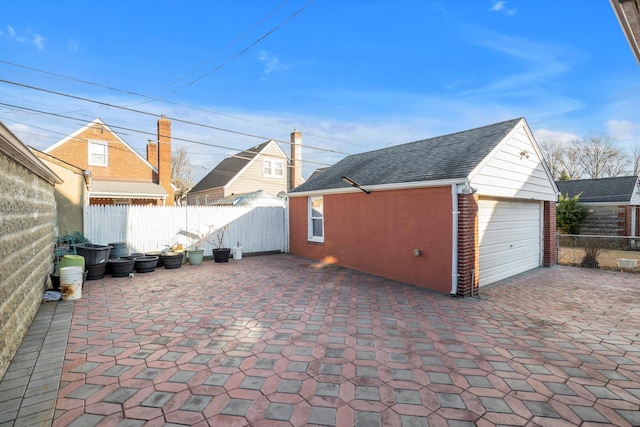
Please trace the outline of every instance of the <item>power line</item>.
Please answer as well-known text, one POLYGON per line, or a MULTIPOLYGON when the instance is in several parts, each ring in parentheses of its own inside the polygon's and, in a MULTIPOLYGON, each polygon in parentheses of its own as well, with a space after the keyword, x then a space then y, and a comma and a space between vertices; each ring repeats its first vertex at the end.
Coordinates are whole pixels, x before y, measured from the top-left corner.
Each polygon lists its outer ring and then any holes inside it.
MULTIPOLYGON (((158 114, 121 106, 64 93, 6 80, 0 78, 0 83, 4 83, 51 94, 65 97, 85 102, 88 102, 108 107, 150 116, 157 117, 158 114)), ((247 133, 218 127, 172 117, 166 116, 167 119, 181 123, 235 134, 260 139, 272 139, 277 142, 291 145, 290 141, 281 140, 247 133)), ((349 155, 351 153, 342 152, 329 149, 306 145, 303 147, 336 154, 349 155)), ((1 105, 9 106, 13 108, 21 108, 38 112, 38 110, 34 110, 9 104, 2 103, 1 105)), ((55 114, 53 113, 41 112, 45 114, 55 114)))
MULTIPOLYGON (((116 88, 111 86, 101 84, 94 82, 63 75, 18 64, 6 61, 0 59, 0 63, 40 73, 67 80, 102 88, 128 95, 135 96, 151 100, 155 99, 165 104, 188 108, 196 111, 200 111, 250 123, 256 124, 277 129, 290 130, 283 127, 265 123, 207 109, 192 106, 185 104, 158 98, 128 90, 116 88)), ((365 145, 328 137, 307 132, 304 132, 306 136, 314 137, 320 139, 361 147, 365 147, 365 145)))
MULTIPOLYGON (((57 113, 48 112, 41 110, 32 109, 25 107, 21 107, 10 104, 0 102, 0 106, 6 106, 12 108, 17 108, 41 114, 51 115, 52 116, 86 123, 85 119, 76 118, 57 113)), ((232 150, 238 152, 237 148, 230 147, 199 141, 184 138, 176 137, 172 135, 170 139, 190 143, 227 150, 232 150)), ((105 123, 109 128, 126 130, 127 131, 139 133, 145 135, 157 136, 156 133, 130 128, 114 125, 110 125, 105 123)), ((330 164, 306 160, 303 162, 325 166, 330 166, 330 164)), ((245 153, 259 155, 259 152, 248 150, 242 151, 245 153)), ((237 156, 230 156, 233 157, 237 157, 242 159, 246 159, 248 158, 237 156)), ((266 138, 263 139, 271 140, 278 142, 277 140, 266 138)))
POLYGON ((192 73, 198 68, 203 65, 206 65, 227 49, 240 40, 264 22, 285 5, 290 0, 285 0, 250 28, 235 39, 206 60, 202 63, 193 68, 186 73, 181 76, 177 79, 165 86, 170 87, 181 80, 185 78, 192 73))

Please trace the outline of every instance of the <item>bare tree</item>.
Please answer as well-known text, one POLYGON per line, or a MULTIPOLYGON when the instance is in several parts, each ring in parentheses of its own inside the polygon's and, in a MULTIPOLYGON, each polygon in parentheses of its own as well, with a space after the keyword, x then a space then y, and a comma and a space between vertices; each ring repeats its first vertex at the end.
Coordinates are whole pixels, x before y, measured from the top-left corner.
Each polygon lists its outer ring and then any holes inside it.
POLYGON ((552 140, 548 141, 542 141, 539 145, 544 158, 554 179, 559 179, 564 169, 563 164, 564 153, 565 149, 563 143, 557 140, 552 140))
POLYGON ((581 153, 579 141, 573 141, 567 149, 566 149, 562 158, 562 168, 566 175, 571 180, 579 179, 582 177, 584 170, 580 160, 581 153))
POLYGON ((630 161, 632 168, 632 175, 636 176, 640 175, 640 145, 635 145, 632 150, 631 153, 631 157, 630 161))
POLYGON ((577 148, 579 151, 579 162, 585 174, 590 178, 594 179, 608 177, 614 177, 623 174, 629 162, 627 156, 614 147, 613 142, 610 136, 605 134, 598 135, 590 135, 577 143, 577 148))
POLYGON ((171 162, 171 180, 176 189, 174 193, 174 197, 176 205, 180 204, 182 198, 185 194, 193 185, 193 165, 189 162, 187 151, 182 147, 180 147, 172 153, 171 162))

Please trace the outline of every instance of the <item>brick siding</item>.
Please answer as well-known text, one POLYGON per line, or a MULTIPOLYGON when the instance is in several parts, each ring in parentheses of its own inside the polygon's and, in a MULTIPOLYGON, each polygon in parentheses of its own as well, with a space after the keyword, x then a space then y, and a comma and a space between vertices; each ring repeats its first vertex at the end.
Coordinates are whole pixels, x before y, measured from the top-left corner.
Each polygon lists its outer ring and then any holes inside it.
POLYGON ((478 197, 475 195, 464 195, 460 194, 458 197, 458 209, 459 213, 458 220, 458 294, 464 296, 471 296, 473 287, 473 294, 476 294, 479 281, 479 258, 478 235, 478 197), (472 283, 472 274, 474 278, 472 283))

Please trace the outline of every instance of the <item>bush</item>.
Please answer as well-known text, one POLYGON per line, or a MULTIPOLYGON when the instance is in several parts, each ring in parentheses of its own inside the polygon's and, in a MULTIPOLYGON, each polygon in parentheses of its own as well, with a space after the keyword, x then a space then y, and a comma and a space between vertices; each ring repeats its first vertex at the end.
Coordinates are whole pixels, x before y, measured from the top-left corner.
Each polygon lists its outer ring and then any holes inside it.
POLYGON ((573 197, 565 196, 561 194, 557 205, 556 218, 557 227, 561 233, 568 234, 578 234, 582 221, 585 219, 589 212, 587 207, 579 203, 580 193, 573 197))

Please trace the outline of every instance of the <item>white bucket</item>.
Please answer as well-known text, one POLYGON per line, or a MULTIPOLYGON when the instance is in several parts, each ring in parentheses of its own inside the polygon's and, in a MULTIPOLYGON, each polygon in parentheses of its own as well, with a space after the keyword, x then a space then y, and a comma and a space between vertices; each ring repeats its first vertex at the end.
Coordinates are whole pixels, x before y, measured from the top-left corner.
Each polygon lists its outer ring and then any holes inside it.
POLYGON ((236 260, 241 260, 242 258, 242 247, 234 247, 233 250, 233 259, 236 260))
POLYGON ((78 266, 60 267, 60 288, 62 295, 62 300, 75 300, 80 298, 82 292, 83 274, 82 267, 78 266))

